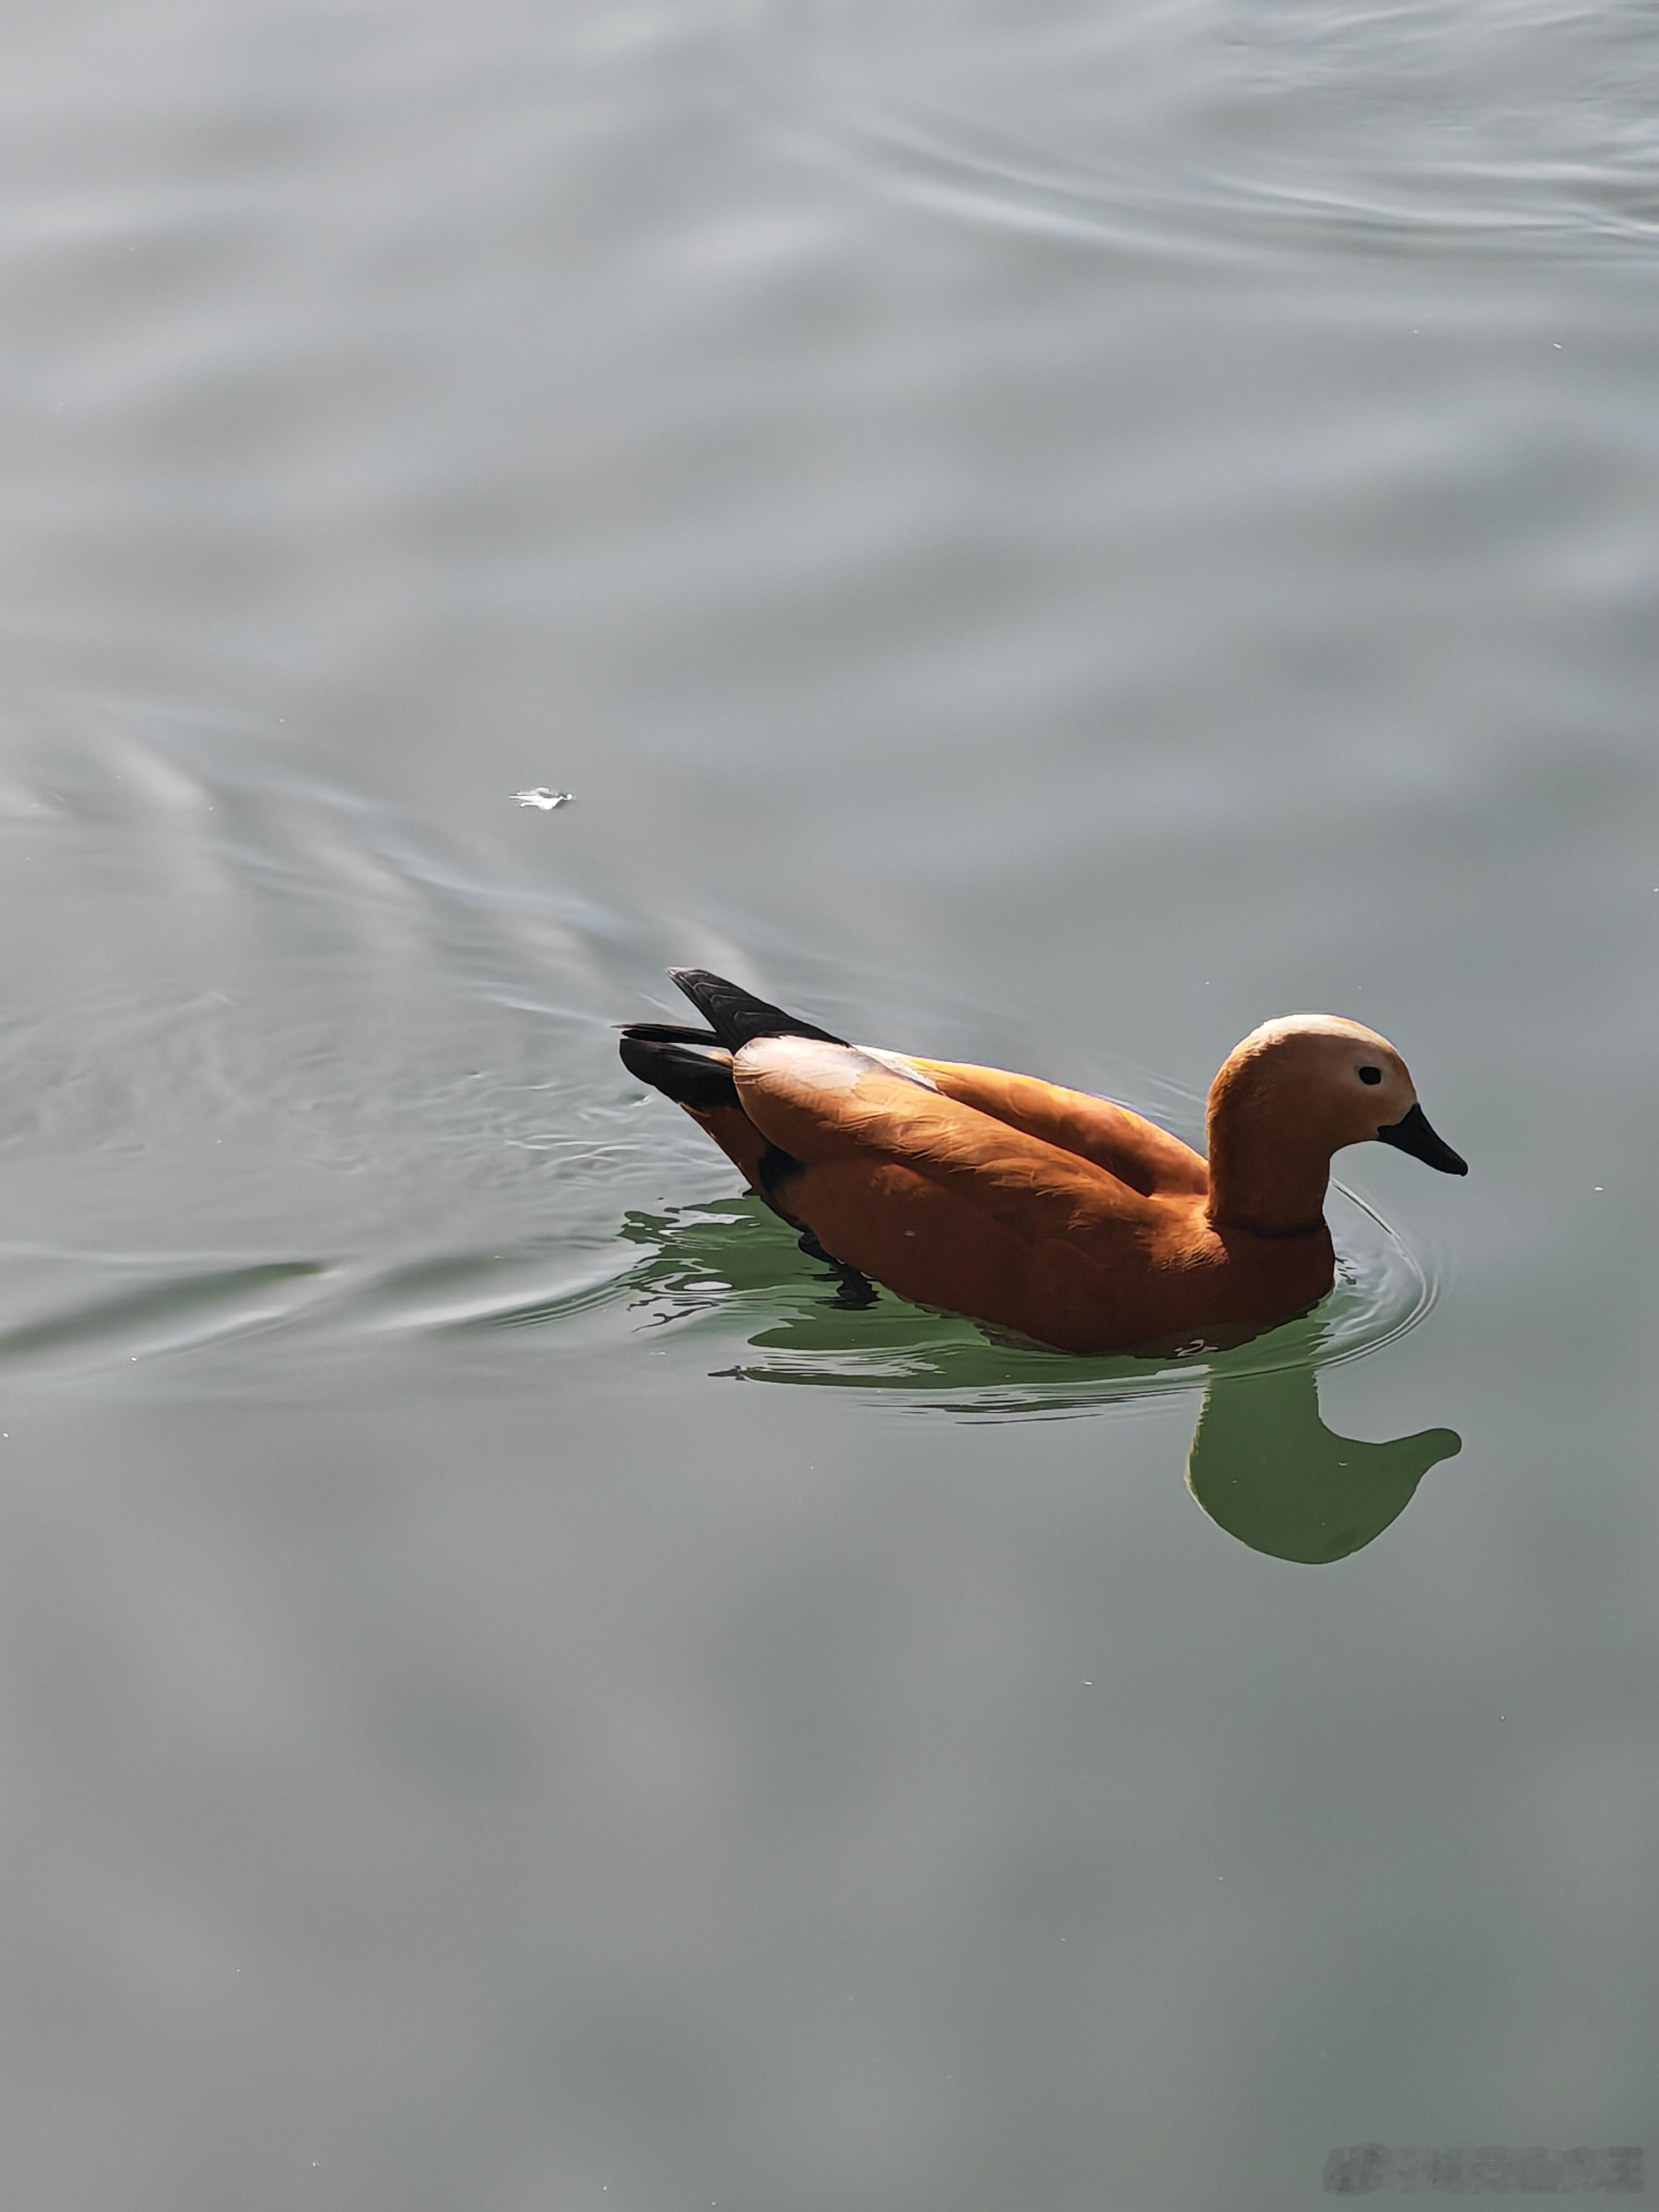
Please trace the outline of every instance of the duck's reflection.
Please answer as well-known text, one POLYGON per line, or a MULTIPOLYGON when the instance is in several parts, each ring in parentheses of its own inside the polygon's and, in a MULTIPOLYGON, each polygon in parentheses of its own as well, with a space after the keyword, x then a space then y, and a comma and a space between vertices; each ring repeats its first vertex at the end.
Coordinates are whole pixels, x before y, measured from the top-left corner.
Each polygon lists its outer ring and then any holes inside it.
MULTIPOLYGON (((1168 1366, 1130 1359, 1093 1361, 994 1342, 975 1325, 930 1312, 847 1279, 849 1271, 803 1259, 793 1234, 756 1200, 736 1200, 720 1214, 629 1214, 621 1234, 647 1249, 624 1281, 632 1302, 664 1320, 709 1324, 739 1335, 755 1357, 717 1372, 772 1382, 876 1392, 956 1407, 980 1420, 1088 1414, 1170 1382, 1168 1366)), ((1461 1451, 1461 1437, 1441 1428, 1376 1444, 1338 1437, 1321 1422, 1314 1364, 1318 1326, 1312 1317, 1279 1334, 1294 1364, 1273 1371, 1212 1372, 1189 1454, 1188 1486, 1208 1516, 1248 1547, 1287 1561, 1321 1565, 1346 1557, 1369 1545, 1405 1510, 1427 1469, 1461 1451)))
POLYGON ((1189 1455, 1188 1481, 1194 1498, 1216 1524, 1255 1551, 1290 1561, 1320 1565, 1348 1557, 1375 1540, 1404 1510, 1428 1469, 1460 1452, 1462 1440, 1452 1430, 1435 1429, 1382 1443, 1359 1442, 1334 1435, 1320 1419, 1316 1376, 1311 1367, 1301 1366, 1274 1373, 1213 1380, 1208 1389, 1189 1455))

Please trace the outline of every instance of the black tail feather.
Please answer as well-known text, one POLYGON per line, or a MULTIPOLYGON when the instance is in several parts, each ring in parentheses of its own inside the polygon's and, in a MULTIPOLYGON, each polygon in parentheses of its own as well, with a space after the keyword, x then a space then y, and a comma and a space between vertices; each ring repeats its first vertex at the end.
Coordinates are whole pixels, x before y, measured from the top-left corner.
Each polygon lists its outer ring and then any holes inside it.
POLYGON ((722 1041, 712 1028, 701 1028, 685 1024, 630 1022, 617 1025, 622 1033, 629 1037, 648 1042, 675 1042, 708 1047, 721 1046, 722 1041))
POLYGON ((793 1016, 711 972, 690 968, 668 970, 671 978, 710 1024, 722 1043, 733 1051, 758 1038, 795 1036, 840 1044, 847 1041, 793 1016))
POLYGON ((680 1104, 708 1112, 722 1107, 738 1108, 739 1102, 727 1054, 713 1032, 642 1023, 624 1027, 619 1043, 619 1055, 629 1072, 680 1104))

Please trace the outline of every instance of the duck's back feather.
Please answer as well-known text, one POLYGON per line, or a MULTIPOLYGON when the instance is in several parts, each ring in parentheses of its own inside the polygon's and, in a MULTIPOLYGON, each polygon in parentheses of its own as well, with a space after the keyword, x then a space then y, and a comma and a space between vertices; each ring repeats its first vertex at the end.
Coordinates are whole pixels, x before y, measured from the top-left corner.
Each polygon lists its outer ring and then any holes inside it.
POLYGON ((1208 1170, 1203 1158, 1176 1138, 1133 1111, 1108 1100, 1027 1076, 978 1066, 920 1060, 915 1063, 947 1095, 1006 1124, 1091 1163, 1143 1195, 1176 1194, 1206 1196, 1208 1189, 1208 1170))
POLYGON ((781 1037, 758 1041, 734 1055, 733 1074, 744 1115, 769 1144, 798 1164, 773 1202, 813 1233, 828 1253, 917 1304, 950 1309, 1066 1350, 1121 1349, 1179 1326, 1182 1275, 1212 1266, 1220 1255, 1197 1197, 1141 1194, 1096 1164, 851 1048, 781 1037))

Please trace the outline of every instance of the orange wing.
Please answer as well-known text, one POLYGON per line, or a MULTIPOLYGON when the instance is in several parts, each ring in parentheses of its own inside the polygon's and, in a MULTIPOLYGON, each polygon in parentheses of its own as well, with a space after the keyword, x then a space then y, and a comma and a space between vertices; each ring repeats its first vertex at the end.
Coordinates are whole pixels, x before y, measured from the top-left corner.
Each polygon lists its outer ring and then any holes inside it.
POLYGON ((916 1060, 913 1064, 933 1079, 945 1095, 1097 1165, 1144 1195, 1168 1193, 1208 1196, 1208 1165, 1199 1153, 1146 1118, 1115 1103, 1027 1076, 977 1066, 916 1060))
POLYGON ((735 1054, 734 1074, 744 1113, 764 1137, 800 1166, 774 1188, 780 1208, 811 1229, 830 1253, 915 1302, 963 1312, 1067 1349, 1092 1350, 1145 1337, 1158 1323, 1153 1242, 1167 1240, 1190 1204, 1143 1194, 1086 1158, 894 1070, 854 1048, 788 1036, 757 1041, 735 1054))

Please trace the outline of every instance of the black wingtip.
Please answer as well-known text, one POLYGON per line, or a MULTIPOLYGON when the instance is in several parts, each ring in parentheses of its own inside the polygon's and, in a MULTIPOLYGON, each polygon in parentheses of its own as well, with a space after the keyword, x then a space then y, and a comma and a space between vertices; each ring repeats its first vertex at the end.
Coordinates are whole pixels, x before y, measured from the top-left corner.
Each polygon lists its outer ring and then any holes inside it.
POLYGON ((711 1033, 674 1030, 665 1024, 639 1024, 625 1027, 619 1041, 619 1055, 628 1072, 678 1103, 706 1112, 739 1104, 728 1054, 711 1033))
POLYGON ((690 968, 668 969, 669 977, 708 1020, 721 1042, 732 1051, 761 1037, 797 1036, 836 1043, 847 1042, 821 1028, 793 1016, 710 971, 690 968))

